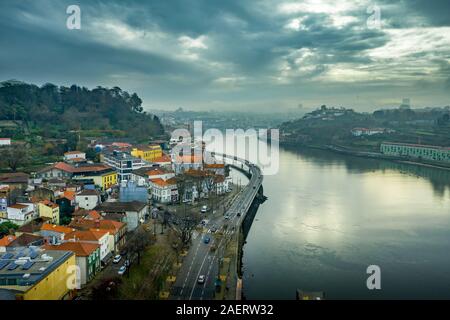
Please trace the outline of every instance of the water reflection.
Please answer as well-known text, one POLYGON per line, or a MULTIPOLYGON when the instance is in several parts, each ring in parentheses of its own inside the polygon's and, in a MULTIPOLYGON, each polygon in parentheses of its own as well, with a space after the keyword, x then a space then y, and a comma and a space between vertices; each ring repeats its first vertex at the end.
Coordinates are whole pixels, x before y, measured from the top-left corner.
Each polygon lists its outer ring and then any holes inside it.
POLYGON ((289 154, 300 157, 306 160, 313 160, 318 166, 327 167, 335 165, 338 166, 344 165, 348 172, 353 173, 359 173, 380 171, 384 173, 391 171, 399 172, 404 174, 427 179, 431 185, 434 191, 436 196, 443 197, 450 192, 450 170, 444 170, 428 167, 419 166, 411 164, 401 163, 396 162, 347 156, 317 149, 299 148, 285 147, 284 151, 289 154))
POLYGON ((320 150, 280 150, 280 169, 278 174, 264 177, 264 193, 270 198, 260 207, 244 248, 244 292, 248 298, 294 298, 296 288, 314 291, 325 291, 328 297, 336 299, 343 298, 450 298, 450 203, 450 178, 449 173, 435 169, 340 155, 320 150), (366 267, 371 264, 378 264, 382 270, 382 291, 369 291, 366 287, 366 267))

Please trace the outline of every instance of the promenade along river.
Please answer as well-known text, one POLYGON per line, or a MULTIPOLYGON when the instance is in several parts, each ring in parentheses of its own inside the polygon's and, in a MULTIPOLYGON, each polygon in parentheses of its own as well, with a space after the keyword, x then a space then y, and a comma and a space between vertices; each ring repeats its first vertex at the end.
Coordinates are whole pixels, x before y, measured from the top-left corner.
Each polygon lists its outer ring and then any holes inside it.
POLYGON ((450 298, 450 172, 399 164, 390 162, 351 157, 318 150, 286 150, 280 149, 280 166, 278 174, 264 177, 264 194, 269 198, 259 209, 244 247, 243 263, 245 296, 250 299, 294 299, 296 288, 311 291, 325 291, 326 298, 343 299, 450 298), (367 275, 366 270, 369 265, 378 265, 381 269, 381 290, 368 290, 366 286, 367 275))

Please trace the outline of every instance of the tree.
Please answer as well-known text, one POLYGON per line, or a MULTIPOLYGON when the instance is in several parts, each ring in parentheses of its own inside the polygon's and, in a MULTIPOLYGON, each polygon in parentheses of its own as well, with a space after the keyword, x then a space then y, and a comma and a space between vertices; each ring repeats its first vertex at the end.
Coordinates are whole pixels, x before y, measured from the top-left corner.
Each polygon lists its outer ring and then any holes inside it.
POLYGON ((8 147, 3 150, 2 151, 2 156, 0 160, 1 161, 3 162, 4 166, 5 166, 9 168, 14 172, 16 172, 18 167, 19 167, 24 164, 28 161, 27 153, 25 149, 25 147, 17 145, 13 145, 9 147, 8 147))
POLYGON ((10 234, 11 230, 16 230, 20 227, 19 226, 9 221, 7 221, 0 224, 0 238, 6 235, 10 234))
POLYGON ((126 244, 126 250, 131 253, 137 255, 138 260, 138 264, 140 264, 142 252, 150 245, 154 242, 153 241, 149 233, 145 230, 143 226, 141 225, 135 230, 133 234, 128 240, 126 244))

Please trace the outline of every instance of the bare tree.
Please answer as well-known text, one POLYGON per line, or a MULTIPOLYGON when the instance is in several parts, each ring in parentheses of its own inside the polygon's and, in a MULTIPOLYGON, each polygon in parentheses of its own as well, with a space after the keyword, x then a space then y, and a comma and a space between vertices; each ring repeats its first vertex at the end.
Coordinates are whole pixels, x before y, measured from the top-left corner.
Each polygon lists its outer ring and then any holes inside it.
POLYGON ((138 260, 138 264, 140 264, 142 252, 150 245, 155 242, 154 241, 150 235, 144 228, 142 225, 137 228, 133 234, 128 240, 126 244, 126 248, 128 252, 132 253, 137 255, 138 260))
POLYGON ((26 150, 24 146, 15 145, 11 145, 13 146, 8 147, 3 150, 2 151, 2 156, 0 161, 1 161, 14 172, 16 172, 18 167, 26 163, 28 159, 26 150))

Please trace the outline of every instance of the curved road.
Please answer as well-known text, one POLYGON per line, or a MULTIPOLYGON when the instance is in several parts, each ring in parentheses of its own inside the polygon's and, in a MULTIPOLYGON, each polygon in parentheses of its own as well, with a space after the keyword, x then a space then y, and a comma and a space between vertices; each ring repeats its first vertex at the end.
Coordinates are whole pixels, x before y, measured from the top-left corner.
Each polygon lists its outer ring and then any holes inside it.
POLYGON ((216 154, 216 156, 224 157, 239 162, 248 167, 251 177, 249 182, 239 193, 224 216, 212 218, 204 228, 201 233, 194 231, 191 245, 184 259, 171 292, 170 298, 178 300, 207 299, 214 299, 215 282, 218 275, 219 262, 222 257, 222 253, 226 243, 232 240, 236 232, 239 228, 259 189, 262 184, 263 177, 260 168, 243 159, 229 156, 216 154), (210 230, 212 226, 223 232, 223 236, 216 240, 210 230), (204 283, 198 283, 198 279, 201 274, 205 277, 204 283), (209 243, 204 242, 205 236, 211 239, 209 243), (211 251, 213 244, 217 250, 211 251), (227 226, 226 230, 224 227, 225 223, 227 226))

